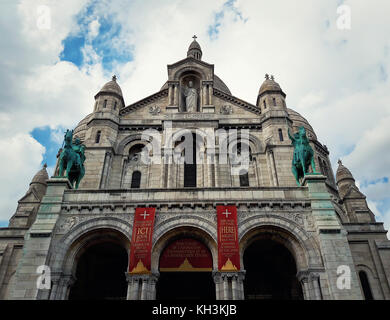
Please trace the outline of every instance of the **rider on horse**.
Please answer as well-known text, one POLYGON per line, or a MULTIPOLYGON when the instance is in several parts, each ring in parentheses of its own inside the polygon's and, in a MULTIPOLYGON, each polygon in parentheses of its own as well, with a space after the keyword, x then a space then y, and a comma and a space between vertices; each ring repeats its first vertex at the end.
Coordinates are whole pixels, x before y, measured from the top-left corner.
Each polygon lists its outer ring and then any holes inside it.
POLYGON ((292 171, 296 180, 298 186, 300 186, 300 179, 304 177, 308 172, 309 166, 311 165, 314 174, 316 172, 314 160, 314 153, 312 148, 309 143, 309 141, 307 137, 305 127, 301 126, 298 132, 294 134, 294 136, 291 135, 288 128, 288 135, 291 140, 294 147, 294 150, 292 164, 292 171))

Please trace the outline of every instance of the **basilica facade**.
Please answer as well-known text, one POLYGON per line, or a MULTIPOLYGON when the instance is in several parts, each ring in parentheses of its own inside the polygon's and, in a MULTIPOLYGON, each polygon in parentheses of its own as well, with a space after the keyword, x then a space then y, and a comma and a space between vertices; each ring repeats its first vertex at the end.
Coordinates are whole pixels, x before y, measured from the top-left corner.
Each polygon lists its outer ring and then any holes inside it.
POLYGON ((158 92, 129 105, 125 104, 121 89, 115 76, 96 94, 92 112, 79 122, 72 135, 85 146, 85 174, 76 190, 65 177, 59 177, 58 168, 50 179, 45 167, 35 175, 25 195, 20 200, 7 228, 0 228, 0 299, 127 299, 131 300, 200 299, 234 300, 253 299, 339 300, 344 299, 390 299, 390 244, 382 223, 377 223, 351 173, 340 161, 335 176, 329 158, 329 151, 304 117, 287 106, 286 95, 273 76, 266 75, 253 104, 237 98, 214 72, 214 65, 203 61, 201 48, 196 39, 189 46, 186 58, 168 66, 168 79, 158 92), (289 137, 303 127, 314 153, 314 162, 301 180, 296 181, 292 171, 293 146, 289 137))

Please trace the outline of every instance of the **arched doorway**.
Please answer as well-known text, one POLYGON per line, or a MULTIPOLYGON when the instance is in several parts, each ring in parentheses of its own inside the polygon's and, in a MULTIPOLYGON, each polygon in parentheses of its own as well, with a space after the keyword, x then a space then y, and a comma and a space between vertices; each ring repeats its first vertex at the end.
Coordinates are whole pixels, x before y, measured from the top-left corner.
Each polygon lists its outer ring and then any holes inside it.
POLYGON ((169 243, 165 248, 160 256, 159 267, 160 275, 156 289, 158 300, 174 299, 175 300, 215 299, 215 285, 211 273, 213 264, 210 250, 199 240, 189 237, 177 239, 169 243))
POLYGON ((290 300, 303 300, 303 295, 302 288, 296 276, 297 273, 295 260, 291 253, 285 246, 278 242, 265 237, 253 241, 246 249, 244 253, 243 260, 246 272, 244 284, 245 299, 267 299, 290 300))
POLYGON ((69 296, 69 300, 96 299, 103 300, 119 300, 126 299, 127 291, 127 283, 125 273, 128 267, 128 254, 127 245, 124 245, 128 240, 114 231, 104 229, 84 236, 80 241, 85 243, 76 256, 74 269, 75 283, 70 289, 69 296))

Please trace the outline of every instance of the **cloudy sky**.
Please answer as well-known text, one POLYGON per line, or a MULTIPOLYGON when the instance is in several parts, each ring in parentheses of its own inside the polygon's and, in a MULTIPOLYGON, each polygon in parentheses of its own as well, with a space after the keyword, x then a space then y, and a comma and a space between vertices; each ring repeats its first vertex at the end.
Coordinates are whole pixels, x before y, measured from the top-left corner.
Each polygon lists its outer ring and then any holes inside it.
POLYGON ((64 1, 0 0, 0 149, 0 226, 6 226, 16 208, 17 202, 25 193, 34 174, 47 162, 51 175, 65 129, 75 127, 80 120, 92 111, 95 94, 115 73, 123 90, 125 103, 129 104, 158 91, 167 79, 166 65, 184 58, 193 35, 197 35, 203 51, 203 60, 216 65, 214 70, 236 96, 254 104, 265 73, 273 74, 287 94, 287 105, 305 116, 313 126, 320 141, 329 147, 334 172, 339 158, 352 171, 362 192, 367 195, 370 207, 386 227, 390 229, 390 89, 390 25, 388 17, 390 2, 386 0, 315 0, 286 1, 240 0, 129 0, 107 1, 70 0, 64 1))

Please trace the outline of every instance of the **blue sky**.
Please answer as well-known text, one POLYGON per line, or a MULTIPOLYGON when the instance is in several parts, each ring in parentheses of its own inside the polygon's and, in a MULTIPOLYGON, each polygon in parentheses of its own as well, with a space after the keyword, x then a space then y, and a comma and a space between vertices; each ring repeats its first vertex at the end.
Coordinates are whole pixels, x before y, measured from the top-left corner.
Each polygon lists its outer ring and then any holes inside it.
POLYGON ((125 103, 129 104, 158 91, 167 79, 166 66, 183 58, 193 35, 197 35, 203 50, 203 60, 215 64, 215 72, 228 86, 233 94, 254 104, 265 73, 273 74, 287 94, 287 105, 304 115, 313 127, 320 141, 328 146, 335 173, 338 158, 351 170, 375 213, 390 227, 390 196, 389 179, 390 145, 388 137, 388 124, 390 120, 390 96, 388 75, 390 71, 390 29, 386 12, 390 12, 390 3, 356 0, 350 3, 352 10, 352 29, 341 31, 336 28, 338 6, 350 2, 337 0, 318 1, 315 7, 309 0, 292 3, 280 0, 268 1, 200 0, 196 2, 175 0, 157 1, 126 0, 108 1, 73 0, 64 2, 41 1, 50 9, 52 25, 48 30, 37 29, 36 2, 21 0, 19 4, 11 2, 2 7, 0 29, 4 38, 0 58, 0 142, 12 150, 1 160, 0 167, 13 162, 13 169, 1 172, 6 186, 0 190, 0 221, 6 221, 14 212, 17 202, 24 194, 33 175, 46 163, 52 171, 64 131, 75 127, 79 121, 92 111, 95 93, 116 73, 124 95, 125 103), (30 159, 24 163, 18 159, 30 159))
POLYGON ((110 74, 113 70, 113 64, 121 64, 133 60, 131 46, 129 47, 121 42, 119 37, 123 28, 120 23, 116 22, 116 18, 115 14, 110 14, 106 12, 100 14, 99 10, 98 1, 91 1, 75 18, 77 26, 77 31, 70 34, 62 41, 63 49, 59 56, 62 61, 67 61, 71 62, 80 68, 85 64, 92 64, 97 61, 86 59, 83 49, 88 45, 92 47, 103 67, 110 74), (91 32, 90 28, 92 20, 96 22, 96 36, 90 37, 91 32))

